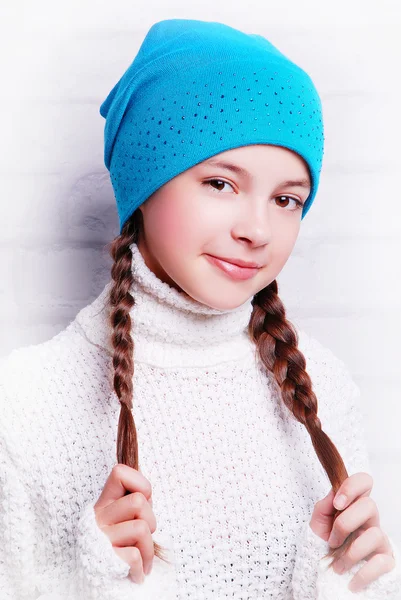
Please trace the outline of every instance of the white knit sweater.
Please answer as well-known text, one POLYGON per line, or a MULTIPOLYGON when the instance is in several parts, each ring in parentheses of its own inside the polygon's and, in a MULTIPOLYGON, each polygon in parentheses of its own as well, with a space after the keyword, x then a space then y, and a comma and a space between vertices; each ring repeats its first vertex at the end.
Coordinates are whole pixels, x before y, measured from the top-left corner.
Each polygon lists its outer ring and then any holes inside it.
MULTIPOLYGON (((312 532, 309 524, 314 504, 329 492, 331 485, 314 451, 307 429, 295 420, 278 397, 276 389, 255 358, 255 349, 246 332, 252 309, 251 300, 234 310, 220 311, 201 304, 158 279, 147 267, 135 243, 132 247, 135 282, 132 290, 136 303, 132 310, 135 367, 133 412, 138 433, 140 470, 151 481, 157 528, 152 538, 170 551, 171 567, 155 556, 152 571, 140 585, 128 578, 129 567, 115 552, 108 537, 97 527, 93 507, 116 460, 116 436, 120 406, 112 387, 111 351, 106 311, 109 283, 91 304, 83 308, 67 328, 48 341, 12 351, 0 365, 0 600, 157 600, 351 600, 357 597, 376 600, 400 598, 400 556, 391 539, 397 566, 356 595, 347 590, 348 583, 366 560, 341 576, 326 568, 322 557, 329 549, 328 544, 312 532)), ((360 471, 370 472, 359 391, 343 362, 315 339, 297 328, 300 348, 304 354, 317 398, 323 428, 339 449, 350 474, 360 471)))

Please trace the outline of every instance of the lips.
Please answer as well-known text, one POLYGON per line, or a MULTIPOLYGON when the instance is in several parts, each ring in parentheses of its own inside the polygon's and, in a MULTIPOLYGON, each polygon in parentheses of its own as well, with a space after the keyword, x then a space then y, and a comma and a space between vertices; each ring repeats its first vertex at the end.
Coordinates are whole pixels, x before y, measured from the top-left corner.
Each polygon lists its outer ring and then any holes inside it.
POLYGON ((242 267, 237 265, 218 258, 211 255, 205 255, 209 262, 210 262, 228 275, 235 280, 245 280, 255 276, 259 270, 259 268, 253 267, 242 267))
POLYGON ((212 255, 210 255, 217 259, 232 264, 236 265, 240 267, 249 268, 259 268, 263 265, 256 264, 258 263, 252 262, 244 261, 240 259, 229 258, 225 257, 219 257, 212 255))

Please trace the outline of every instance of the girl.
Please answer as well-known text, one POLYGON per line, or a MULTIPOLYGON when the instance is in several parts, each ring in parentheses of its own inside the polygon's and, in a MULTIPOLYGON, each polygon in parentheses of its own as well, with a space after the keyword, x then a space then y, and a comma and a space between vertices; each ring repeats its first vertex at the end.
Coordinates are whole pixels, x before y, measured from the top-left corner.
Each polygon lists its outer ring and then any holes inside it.
POLYGON ((120 234, 111 242, 112 280, 66 329, 47 342, 13 351, 1 364, 1 493, 0 595, 3 600, 64 599, 256 599, 295 600, 352 598, 358 588, 365 598, 396 598, 400 590, 399 551, 381 528, 377 508, 370 494, 373 485, 363 431, 359 391, 344 363, 319 342, 287 321, 276 279, 295 245, 301 223, 316 196, 323 157, 322 105, 311 78, 262 36, 244 33, 219 22, 172 19, 153 24, 136 57, 100 107, 105 122, 105 163, 110 172, 120 221, 120 234))

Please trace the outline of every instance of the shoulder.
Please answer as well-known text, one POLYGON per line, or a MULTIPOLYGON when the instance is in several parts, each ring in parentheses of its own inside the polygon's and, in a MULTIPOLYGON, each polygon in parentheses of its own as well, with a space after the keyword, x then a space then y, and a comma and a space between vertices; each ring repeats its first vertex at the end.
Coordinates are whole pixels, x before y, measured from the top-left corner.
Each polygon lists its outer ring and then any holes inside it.
POLYGON ((104 355, 102 349, 91 344, 80 332, 74 320, 64 329, 50 339, 40 343, 21 347, 13 350, 7 355, 0 359, 0 385, 13 386, 20 388, 27 381, 39 383, 47 378, 54 381, 63 381, 72 373, 77 376, 81 375, 88 363, 104 355))
POLYGON ((306 371, 314 374, 316 381, 321 386, 331 387, 346 384, 352 384, 352 378, 350 369, 342 358, 329 347, 317 338, 306 332, 305 330, 297 329, 298 336, 299 340, 298 347, 304 356, 306 361, 306 371))
POLYGON ((331 350, 316 339, 303 333, 302 343, 307 359, 306 369, 311 378, 313 384, 312 388, 317 398, 318 404, 318 415, 322 424, 322 428, 334 443, 342 457, 349 473, 362 472, 371 473, 371 468, 367 438, 368 409, 366 401, 362 396, 360 388, 355 381, 346 363, 331 350))
POLYGON ((349 367, 342 358, 320 340, 303 330, 297 329, 299 342, 298 347, 304 356, 306 363, 305 369, 312 381, 312 388, 316 395, 319 403, 319 411, 330 413, 334 406, 337 413, 343 408, 346 411, 350 405, 350 399, 359 395, 359 388, 354 380, 349 367))
POLYGON ((101 394, 102 384, 105 393, 109 388, 110 360, 106 352, 91 343, 81 335, 73 320, 67 327, 50 339, 40 343, 15 349, 0 359, 0 409, 3 421, 2 430, 14 431, 22 433, 24 428, 28 426, 33 430, 39 419, 45 424, 50 415, 75 410, 86 396, 88 403, 95 393, 101 394))
POLYGON ((8 355, 0 358, 0 384, 16 393, 26 385, 36 384, 40 385, 44 380, 62 384, 66 382, 84 378, 93 371, 104 370, 105 363, 110 362, 110 349, 108 343, 108 338, 110 331, 107 325, 107 301, 109 285, 108 283, 93 301, 82 308, 71 322, 60 332, 48 340, 37 344, 24 346, 13 350, 8 355))

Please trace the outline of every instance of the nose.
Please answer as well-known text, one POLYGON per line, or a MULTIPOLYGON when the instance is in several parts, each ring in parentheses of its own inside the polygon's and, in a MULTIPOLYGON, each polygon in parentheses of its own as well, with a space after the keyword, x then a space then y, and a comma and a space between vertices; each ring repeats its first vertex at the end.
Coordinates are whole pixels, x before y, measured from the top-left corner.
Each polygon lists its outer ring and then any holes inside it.
POLYGON ((271 214, 265 198, 261 202, 249 202, 246 208, 238 216, 235 224, 232 229, 232 235, 237 239, 244 239, 250 242, 254 247, 271 243, 273 227, 271 214))

